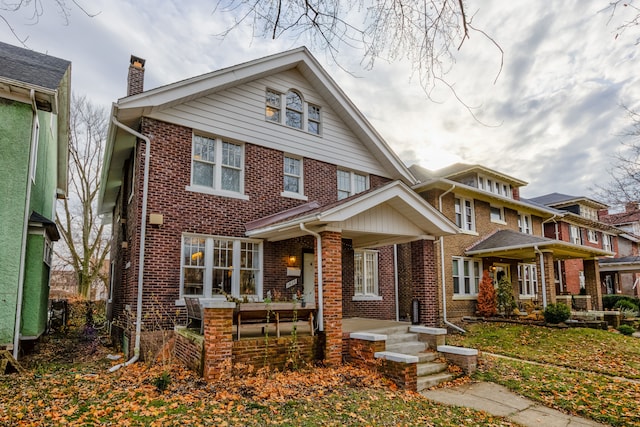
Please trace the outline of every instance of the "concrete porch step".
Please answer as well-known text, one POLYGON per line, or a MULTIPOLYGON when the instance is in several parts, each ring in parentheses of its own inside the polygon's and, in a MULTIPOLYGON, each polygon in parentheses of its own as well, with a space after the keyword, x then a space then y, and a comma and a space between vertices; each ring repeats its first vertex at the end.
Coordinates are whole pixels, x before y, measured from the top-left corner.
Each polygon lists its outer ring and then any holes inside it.
POLYGON ((412 342, 402 342, 394 344, 388 344, 388 340, 385 351, 400 353, 410 355, 416 355, 420 353, 424 353, 426 349, 426 344, 421 342, 416 341, 412 342))
POLYGON ((441 372, 425 376, 419 376, 417 379, 417 391, 419 392, 432 387, 436 386, 441 383, 453 379, 453 375, 447 372, 441 372))
POLYGON ((447 369, 447 363, 439 362, 426 362, 417 364, 417 376, 419 377, 426 376, 442 372, 447 369))
POLYGON ((418 338, 417 334, 411 333, 396 333, 394 334, 388 334, 386 341, 387 345, 391 345, 400 343, 411 342, 418 342, 418 338))
POLYGON ((440 354, 436 352, 427 350, 427 351, 416 354, 414 355, 418 357, 419 363, 431 362, 435 360, 440 357, 440 354))
POLYGON ((390 336, 396 334, 404 334, 408 333, 409 327, 409 325, 401 325, 399 326, 394 326, 388 327, 369 330, 363 331, 364 332, 374 333, 378 334, 382 334, 390 336))

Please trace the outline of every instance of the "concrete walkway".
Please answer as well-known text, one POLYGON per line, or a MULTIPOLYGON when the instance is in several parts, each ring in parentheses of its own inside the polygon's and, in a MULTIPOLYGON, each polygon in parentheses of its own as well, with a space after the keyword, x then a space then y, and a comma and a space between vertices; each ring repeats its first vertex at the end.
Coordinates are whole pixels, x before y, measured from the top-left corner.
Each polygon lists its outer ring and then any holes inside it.
POLYGON ((534 402, 512 392, 500 385, 488 382, 475 382, 449 388, 443 388, 423 391, 422 394, 431 400, 446 404, 467 407, 486 412, 493 415, 506 417, 510 420, 527 427, 597 427, 605 425, 583 418, 569 415, 534 402))

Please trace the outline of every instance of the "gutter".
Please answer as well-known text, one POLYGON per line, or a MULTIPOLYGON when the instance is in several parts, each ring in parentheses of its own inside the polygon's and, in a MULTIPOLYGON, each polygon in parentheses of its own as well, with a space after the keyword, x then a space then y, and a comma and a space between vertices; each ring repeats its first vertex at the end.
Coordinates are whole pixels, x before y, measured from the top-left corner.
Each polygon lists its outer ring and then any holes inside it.
POLYGON ((134 355, 130 360, 124 363, 116 365, 110 368, 108 372, 114 372, 124 366, 127 366, 137 361, 140 355, 140 341, 142 318, 143 277, 144 269, 147 213, 148 189, 151 149, 151 143, 150 138, 134 130, 119 122, 113 114, 110 121, 116 126, 130 134, 145 141, 145 161, 143 185, 143 195, 141 217, 140 246, 138 277, 137 308, 136 309, 136 325, 135 336, 134 355))
POLYGON ((320 234, 307 229, 303 222, 299 224, 301 230, 315 237, 316 239, 317 266, 318 276, 318 314, 317 312, 318 329, 320 332, 324 331, 323 312, 323 285, 322 262, 322 243, 320 234))
MULTIPOLYGON (((446 288, 445 271, 444 264, 445 266, 444 243, 444 236, 440 236, 438 240, 440 248, 441 266, 442 299, 443 309, 442 308, 443 316, 443 323, 457 330, 462 333, 467 333, 464 329, 452 323, 447 320, 447 311, 446 288)), ((447 194, 451 192, 456 188, 456 184, 451 184, 453 186, 439 196, 439 210, 442 214, 442 198, 447 194)))
POLYGON ((394 244, 393 248, 394 268, 394 281, 395 309, 396 321, 400 321, 399 312, 399 283, 398 260, 398 253, 397 244, 394 244))
MULTIPOLYGON (((22 307, 24 292, 24 283, 26 255, 26 250, 28 231, 28 226, 30 214, 30 208, 31 186, 32 188, 31 178, 33 174, 33 168, 34 164, 33 159, 34 154, 33 127, 32 128, 29 161, 23 223, 22 238, 20 252, 18 287, 18 292, 16 302, 15 324, 13 342, 13 356, 17 361, 19 353, 19 348, 21 324, 22 307)), ((34 120, 37 120, 37 108, 35 100, 35 90, 30 88, 30 96, 34 120)))

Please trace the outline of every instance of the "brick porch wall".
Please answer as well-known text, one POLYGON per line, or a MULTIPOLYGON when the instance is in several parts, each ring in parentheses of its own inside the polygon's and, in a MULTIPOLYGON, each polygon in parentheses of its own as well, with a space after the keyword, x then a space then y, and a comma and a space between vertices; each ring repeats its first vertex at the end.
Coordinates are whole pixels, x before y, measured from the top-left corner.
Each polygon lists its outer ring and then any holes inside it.
POLYGON ((591 302, 593 310, 602 310, 602 290, 599 279, 600 276, 599 271, 599 265, 597 259, 583 260, 585 280, 585 286, 587 294, 591 296, 591 302))
POLYGON ((323 293, 323 307, 325 342, 325 362, 329 365, 337 365, 341 363, 342 359, 342 247, 341 233, 326 231, 321 233, 322 251, 323 293))
POLYGON ((438 318, 438 296, 436 268, 434 249, 434 242, 429 240, 420 240, 411 243, 411 253, 413 288, 413 298, 417 298, 420 302, 420 323, 427 326, 437 326, 438 318))

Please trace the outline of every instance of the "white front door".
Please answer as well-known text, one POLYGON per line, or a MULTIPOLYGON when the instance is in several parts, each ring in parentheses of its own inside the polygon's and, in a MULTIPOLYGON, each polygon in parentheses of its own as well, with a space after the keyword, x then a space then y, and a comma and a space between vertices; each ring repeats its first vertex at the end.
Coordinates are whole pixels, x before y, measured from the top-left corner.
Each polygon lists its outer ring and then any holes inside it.
POLYGON ((303 286, 304 298, 305 302, 310 303, 315 303, 315 257, 314 253, 306 253, 306 251, 303 255, 303 286))

